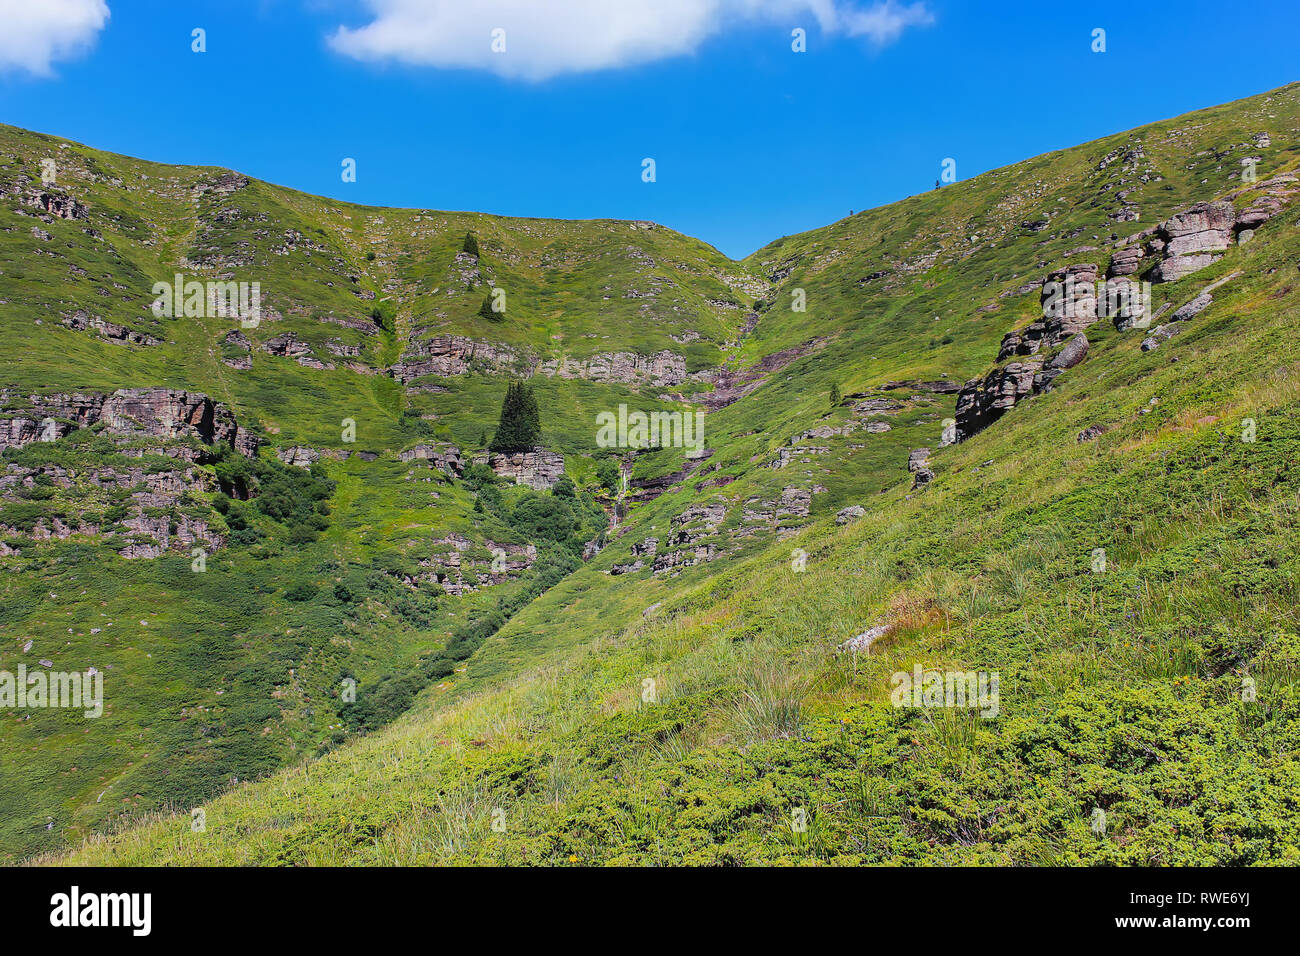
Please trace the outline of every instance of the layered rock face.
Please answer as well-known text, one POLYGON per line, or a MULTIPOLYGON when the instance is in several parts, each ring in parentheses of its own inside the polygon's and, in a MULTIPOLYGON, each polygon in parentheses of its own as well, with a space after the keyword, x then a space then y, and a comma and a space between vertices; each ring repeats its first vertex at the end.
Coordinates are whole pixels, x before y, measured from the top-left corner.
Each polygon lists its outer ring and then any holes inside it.
POLYGON ((121 389, 108 396, 100 394, 62 394, 29 397, 32 407, 19 414, 0 418, 0 447, 19 447, 42 438, 42 432, 48 430, 54 438, 62 437, 77 428, 84 428, 102 422, 110 433, 126 437, 197 438, 207 444, 228 443, 244 456, 256 455, 259 439, 238 426, 229 408, 201 393, 159 388, 121 389), (49 421, 48 429, 41 424, 49 421))
POLYGON ((175 390, 153 388, 149 389, 120 389, 104 401, 101 419, 111 432, 127 435, 145 435, 166 438, 195 437, 207 444, 228 443, 246 457, 256 454, 259 439, 238 426, 232 413, 224 404, 215 402, 205 394, 175 390))
POLYGON ((1040 297, 1045 323, 1049 331, 1049 345, 1081 331, 1097 321, 1096 287, 1098 276, 1098 267, 1090 262, 1071 266, 1048 275, 1040 297))
POLYGON ((583 359, 565 358, 541 361, 531 352, 502 344, 483 342, 456 335, 442 335, 424 341, 412 340, 399 363, 389 370, 391 375, 404 384, 427 375, 452 377, 476 371, 492 374, 511 374, 527 377, 537 374, 553 377, 632 385, 673 386, 686 380, 686 365, 684 356, 665 350, 648 355, 631 352, 600 353, 583 359))
POLYGON ((1217 261, 1235 238, 1239 242, 1249 241, 1256 229, 1280 213, 1293 196, 1299 178, 1288 172, 1240 189, 1221 200, 1199 203, 1175 214, 1157 226, 1127 238, 1113 256, 1107 274, 1112 277, 1133 276, 1149 266, 1149 277, 1153 283, 1175 281, 1217 261), (1235 210, 1232 200, 1252 191, 1256 193, 1249 205, 1239 211, 1235 210))
POLYGON ((335 367, 331 364, 323 362, 316 358, 314 353, 309 345, 301 340, 294 333, 290 332, 271 338, 260 346, 261 350, 273 355, 292 358, 302 366, 319 370, 331 370, 335 367))
POLYGON ((1159 226, 1156 235, 1148 244, 1151 251, 1164 257, 1151 273, 1151 279, 1158 282, 1173 281, 1207 266, 1220 258, 1217 254, 1227 249, 1231 241, 1235 215, 1232 203, 1225 201, 1199 203, 1189 209, 1174 215, 1159 226))
MULTIPOLYGON (((1096 290, 1098 268, 1090 263, 1072 265, 1049 275, 1042 289, 1043 320, 1005 334, 996 361, 1008 363, 962 387, 956 405, 957 437, 960 441, 983 429, 1024 398, 1050 388, 1053 378, 1087 358, 1088 342, 1084 330, 1104 315, 1112 315, 1119 330, 1146 326, 1152 320, 1134 278, 1145 269, 1152 282, 1172 282, 1216 262, 1233 241, 1246 242, 1256 228, 1280 213, 1293 196, 1300 178, 1288 173, 1245 187, 1220 200, 1197 203, 1152 228, 1125 239, 1111 259, 1103 292, 1105 299, 1099 309, 1096 290), (1256 193, 1248 206, 1237 212, 1232 200, 1248 193, 1256 193), (1070 339, 1057 355, 1046 361, 1040 353, 1070 339)), ((1176 311, 1169 324, 1158 326, 1140 345, 1148 352, 1178 332, 1181 323, 1200 313, 1214 301, 1209 293, 1216 283, 1176 311)))
MULTIPOLYGON (((0 451, 8 447, 20 447, 34 441, 41 440, 43 435, 49 440, 61 437, 78 428, 83 428, 99 420, 105 396, 98 394, 74 394, 30 396, 31 408, 0 417, 0 451)), ((0 396, 0 401, 8 401, 11 397, 7 393, 0 396)))
POLYGON ((537 490, 550 490, 564 474, 564 455, 537 447, 529 451, 506 454, 494 454, 489 457, 488 464, 496 474, 537 490))
MULTIPOLYGON (((1078 334, 1096 322, 1100 316, 1096 292, 1098 276, 1097 265, 1088 263, 1070 266, 1049 275, 1043 285, 1040 297, 1044 319, 1004 335, 996 361, 1001 362, 1017 356, 1035 356, 1045 349, 1049 349, 1078 334)), ((1022 363, 1028 366, 1036 366, 1042 363, 1022 363)), ((968 383, 961 391, 966 391, 972 386, 968 383)))
POLYGON ((645 355, 629 352, 602 353, 583 360, 566 359, 544 362, 536 368, 540 374, 569 379, 578 378, 598 382, 615 382, 634 385, 645 384, 661 387, 675 386, 686 380, 686 365, 684 356, 666 350, 650 355, 645 355))
POLYGON ((986 427, 1025 398, 1050 388, 1053 380, 1064 371, 1077 365, 1086 358, 1089 346, 1086 336, 1079 333, 1049 361, 1039 358, 1008 363, 985 376, 968 383, 958 395, 955 414, 957 441, 964 440, 986 427))
POLYGON ((523 353, 508 346, 477 341, 462 336, 445 335, 422 341, 412 341, 404 353, 401 361, 390 369, 390 374, 403 384, 426 375, 449 377, 465 374, 475 369, 494 374, 513 373, 526 376, 531 375, 536 363, 523 353))

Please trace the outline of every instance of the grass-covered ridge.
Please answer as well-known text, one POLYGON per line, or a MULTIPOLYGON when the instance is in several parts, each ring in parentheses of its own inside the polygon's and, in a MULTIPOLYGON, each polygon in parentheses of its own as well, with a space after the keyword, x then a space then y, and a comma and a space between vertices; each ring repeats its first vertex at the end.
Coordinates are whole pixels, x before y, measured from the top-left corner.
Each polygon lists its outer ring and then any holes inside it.
MULTIPOLYGON (((252 535, 213 556, 202 582, 178 557, 125 562, 93 540, 21 544, 8 564, 1 667, 11 666, 29 636, 88 654, 93 616, 131 623, 130 640, 110 649, 136 686, 91 732, 72 718, 0 719, 6 754, 0 803, 7 852, 18 857, 87 839, 61 862, 148 863, 1278 863, 1296 859, 1295 515, 1300 358, 1291 333, 1300 303, 1295 205, 1201 272, 1154 288, 1154 307, 1178 308, 1221 277, 1211 306, 1153 352, 1138 349, 1144 333, 1091 325, 1088 359, 963 444, 937 447, 954 395, 898 382, 963 382, 993 367, 1002 335, 1037 318, 1043 276, 1076 261, 1105 265, 1123 239, 1191 204, 1239 191, 1240 158, 1257 156, 1260 180, 1294 170, 1300 157, 1300 86, 1034 159, 769 245, 741 264, 663 228, 616 222, 566 223, 343 206, 255 182, 228 194, 193 192, 213 171, 176 170, 86 151, 86 202, 123 218, 112 243, 144 276, 183 257, 263 280, 277 318, 248 334, 257 344, 292 328, 332 370, 253 350, 251 371, 222 365, 216 345, 231 323, 176 321, 151 330, 161 346, 124 345, 58 326, 59 299, 91 301, 62 287, 6 281, 59 260, 30 256, 30 222, 1 235, 0 316, 30 350, 2 366, 16 403, 30 392, 167 384, 211 393, 275 447, 342 449, 340 421, 351 417, 369 457, 322 458, 311 471, 330 490, 314 541, 292 541, 295 493, 274 507, 221 495, 222 459, 192 508, 247 514, 252 535), (417 470, 398 455, 418 442, 455 441, 468 455, 485 453, 507 382, 530 373, 546 447, 563 453, 570 484, 545 493, 496 484, 476 465, 458 477, 417 470), (706 408, 706 460, 671 449, 620 460, 632 486, 667 490, 616 510, 593 418, 623 401, 648 410, 706 408), (1000 674, 999 716, 891 706, 891 676, 917 667, 1000 674), (491 544, 538 550, 526 573, 453 597, 418 579, 458 535, 481 571, 491 544), (681 356, 688 377, 672 384, 555 374, 549 364, 619 352, 681 356), (497 345, 462 371, 400 382, 383 371, 442 335, 497 345), (908 449, 931 447, 934 481, 913 489, 908 449), (837 645, 875 626, 886 630, 867 653, 836 653, 837 645), (192 732, 195 711, 223 714, 217 737, 192 732), (348 674, 362 678, 356 708, 332 699, 348 674), (504 319, 481 307, 491 288, 507 290, 504 319), (167 780, 181 764, 197 775, 188 789, 167 780), (190 832, 193 806, 206 809, 206 831, 190 832), (866 513, 842 526, 834 515, 850 504, 866 513)), ((0 176, 54 144, 6 129, 0 176)), ((7 457, 84 454, 95 438, 77 432, 7 457)), ((76 222, 58 222, 69 258, 84 269, 76 222)), ((25 502, 27 519, 62 500, 57 491, 25 502)))

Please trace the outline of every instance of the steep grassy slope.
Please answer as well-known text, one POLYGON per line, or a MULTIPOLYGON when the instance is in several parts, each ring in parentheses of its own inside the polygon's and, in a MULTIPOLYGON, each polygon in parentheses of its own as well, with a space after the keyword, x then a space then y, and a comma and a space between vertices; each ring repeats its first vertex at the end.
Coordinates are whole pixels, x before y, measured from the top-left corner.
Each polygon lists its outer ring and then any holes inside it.
MULTIPOLYGON (((7 345, 0 359, 0 416, 9 425, 0 516, 4 578, 0 669, 47 660, 60 671, 95 667, 106 676, 106 717, 93 722, 59 712, 0 713, 0 853, 11 857, 58 845, 139 809, 192 806, 232 784, 329 747, 402 709, 418 685, 411 673, 420 660, 518 604, 568 564, 511 526, 507 510, 537 496, 523 488, 503 492, 507 512, 483 513, 455 470, 398 456, 418 443, 458 441, 468 457, 492 431, 507 377, 538 361, 584 360, 613 347, 652 356, 688 326, 693 335, 681 367, 708 365, 737 331, 743 290, 754 278, 703 244, 647 223, 556 223, 342 206, 219 170, 158 166, 11 128, 0 128, 0 322, 7 345), (319 460, 313 469, 333 490, 307 520, 230 484, 241 457, 192 430, 172 436, 169 421, 150 422, 146 435, 76 417, 76 398, 125 388, 186 390, 224 404, 243 430, 263 441, 252 485, 300 481, 273 459, 319 460), (259 322, 219 314, 155 315, 155 283, 181 280, 257 282, 262 295, 259 322), (433 335, 497 343, 512 359, 500 367, 468 357, 452 377, 387 374, 433 335), (542 553, 488 574, 494 546, 517 553, 537 545, 542 553), (364 715, 342 715, 341 681, 358 678, 364 715), (59 440, 46 443, 20 432, 49 416, 59 440), (506 284, 506 312, 480 315, 486 295, 506 284), (194 571, 192 544, 206 550, 203 573, 194 571), (463 254, 471 231, 481 254, 463 254)), ((538 377, 546 411, 543 444, 565 455, 593 449, 588 410, 635 397, 643 379, 594 381, 538 377)), ((591 538, 607 520, 584 492, 580 525, 591 538)), ((573 461, 573 474, 590 476, 594 466, 573 461)))
MULTIPOLYGON (((205 803, 207 830, 191 833, 188 809, 100 838, 63 860, 100 863, 754 862, 1249 863, 1295 861, 1297 762, 1296 508, 1300 355, 1290 333, 1300 311, 1300 243, 1292 204, 1191 276, 1154 286, 1152 307, 1166 318, 1221 278, 1210 305, 1152 350, 1140 350, 1145 331, 1090 324, 1088 357, 966 442, 938 449, 958 385, 995 367, 1003 334, 1038 319, 1044 277, 1075 262, 1106 264, 1127 238, 1197 202, 1229 197, 1239 210, 1258 200, 1239 160, 1255 157, 1260 182, 1295 170, 1300 152, 1300 87, 1295 86, 1016 165, 774 244, 739 265, 669 232, 610 223, 575 225, 348 209, 277 191, 279 207, 330 225, 322 239, 382 298, 373 367, 426 360, 421 344, 452 333, 495 346, 456 374, 389 378, 307 368, 256 354, 245 394, 194 381, 266 425, 258 366, 281 362, 286 374, 331 394, 330 375, 379 383, 393 432, 369 440, 381 457, 324 466, 338 486, 320 543, 348 562, 414 554, 404 542, 458 520, 465 533, 487 533, 465 478, 437 485, 448 500, 393 516, 405 406, 438 416, 435 435, 474 448, 507 375, 532 372, 547 425, 543 441, 596 496, 593 415, 619 403, 707 406, 705 460, 674 449, 627 457, 633 491, 598 553, 522 607, 453 674, 431 680, 408 715, 321 758, 205 803), (891 706, 892 675, 915 668, 998 673, 998 713, 891 706), (561 378, 547 364, 621 351, 683 356, 687 375, 561 378), (915 488, 905 462, 916 447, 932 447, 933 481, 915 488), (487 287, 507 289, 505 320, 478 313, 487 287), (860 654, 836 648, 874 627, 878 637, 860 654), (455 257, 470 229, 481 245, 476 263, 455 257), (849 504, 865 514, 841 527, 834 514, 849 504)), ((403 674, 474 609, 439 600, 436 620, 388 635, 358 621, 375 673, 403 674)), ((338 443, 287 399, 268 400, 287 443, 338 443)), ((295 546, 262 561, 278 569, 300 558, 295 546)))

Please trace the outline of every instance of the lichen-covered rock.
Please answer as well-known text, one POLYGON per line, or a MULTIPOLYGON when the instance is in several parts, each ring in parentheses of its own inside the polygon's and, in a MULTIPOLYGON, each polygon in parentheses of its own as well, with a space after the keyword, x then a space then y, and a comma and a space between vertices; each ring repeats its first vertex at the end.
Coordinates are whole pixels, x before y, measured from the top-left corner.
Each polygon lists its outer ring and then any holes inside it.
POLYGON ((1114 254, 1107 272, 1108 277, 1118 277, 1134 275, 1141 270, 1145 254, 1141 245, 1134 245, 1119 249, 1114 254))
POLYGON ((1220 253, 1229 247, 1236 218, 1232 203, 1226 199, 1213 202, 1201 202, 1175 214, 1160 224, 1149 243, 1149 250, 1162 258, 1149 274, 1153 283, 1174 281, 1208 266, 1221 257, 1220 253))
POLYGON ((1147 352, 1157 349, 1162 342, 1168 340, 1181 331, 1182 326, 1175 324, 1162 324, 1153 330, 1150 336, 1143 340, 1140 346, 1142 352, 1147 352))
POLYGON ((870 628, 841 643, 838 647, 839 652, 849 652, 854 653, 867 651, 871 645, 889 632, 889 627, 885 625, 878 625, 870 628))

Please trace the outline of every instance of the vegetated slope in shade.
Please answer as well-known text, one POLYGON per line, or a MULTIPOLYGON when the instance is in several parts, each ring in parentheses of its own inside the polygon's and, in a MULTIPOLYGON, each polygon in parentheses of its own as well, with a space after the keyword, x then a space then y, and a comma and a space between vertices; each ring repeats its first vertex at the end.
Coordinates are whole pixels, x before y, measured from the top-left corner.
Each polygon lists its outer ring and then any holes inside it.
POLYGON ((193 835, 183 814, 95 840, 60 861, 128 863, 755 863, 770 862, 1251 864, 1295 861, 1299 836, 1291 803, 1297 783, 1296 480, 1300 359, 1291 331, 1300 313, 1296 205, 1284 205, 1244 241, 1236 230, 1201 270, 1155 288, 1151 305, 1170 335, 1098 321, 1087 326, 1087 356, 961 444, 938 447, 955 395, 913 383, 962 382, 998 367, 1001 337, 1039 319, 1043 282, 1057 269, 1091 261, 1102 271, 1143 232, 1195 203, 1227 199, 1234 215, 1254 207, 1262 190, 1240 180, 1241 158, 1257 157, 1260 183, 1293 172, 1300 142, 1296 86, 1001 170, 768 248, 752 257, 774 281, 732 360, 698 379, 711 455, 701 462, 674 450, 634 457, 632 483, 664 493, 631 506, 599 555, 522 608, 475 652, 463 673, 429 688, 409 714, 369 737, 206 804, 207 832, 193 835), (999 674, 996 717, 965 708, 893 707, 894 675, 918 668, 999 674), (930 446, 929 483, 907 474, 908 451, 930 446), (806 291, 808 312, 788 310, 794 288, 806 291), (1172 317, 1207 294, 1212 300, 1185 320, 1172 317), (870 633, 875 639, 857 654, 840 647, 870 633))

